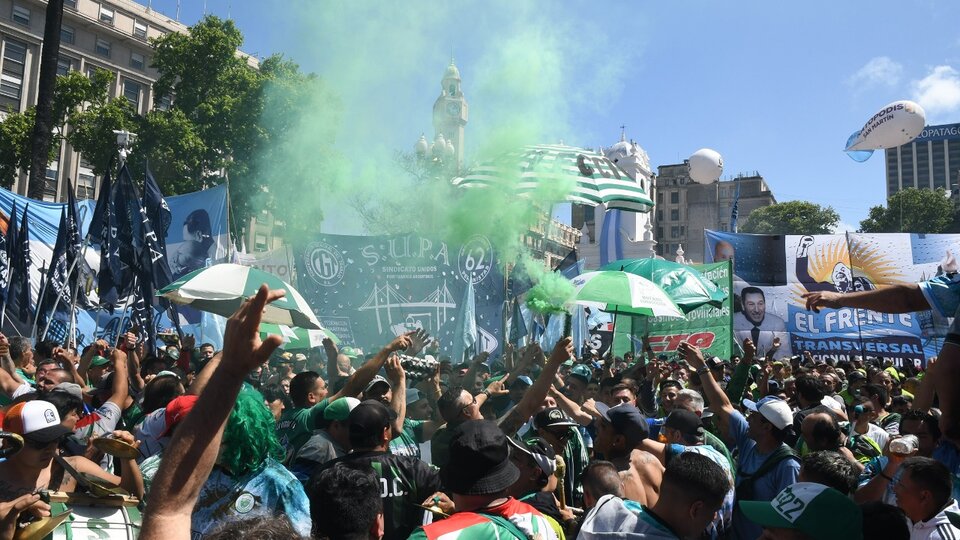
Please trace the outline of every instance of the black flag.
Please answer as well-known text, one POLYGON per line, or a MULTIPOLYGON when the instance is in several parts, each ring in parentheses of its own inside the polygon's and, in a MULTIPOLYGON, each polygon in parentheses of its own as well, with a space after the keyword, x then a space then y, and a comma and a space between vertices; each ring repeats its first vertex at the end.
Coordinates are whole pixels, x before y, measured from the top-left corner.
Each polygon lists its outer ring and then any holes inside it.
POLYGON ((2 259, 2 272, 0 272, 0 279, 2 279, 2 283, 0 283, 0 311, 5 312, 8 301, 8 296, 13 275, 12 262, 14 251, 19 248, 17 234, 18 229, 17 218, 17 205, 15 200, 12 206, 12 210, 8 218, 7 229, 2 242, 2 252, 0 252, 0 259, 2 259))
POLYGON ((22 323, 30 323, 32 310, 29 269, 31 264, 29 230, 28 218, 29 204, 27 204, 23 212, 19 229, 16 233, 16 246, 12 247, 10 288, 8 299, 16 308, 15 313, 22 323))
POLYGON ((117 238, 117 228, 112 206, 113 183, 112 185, 109 169, 105 174, 100 187, 100 191, 88 231, 88 236, 91 242, 100 245, 100 267, 97 277, 97 290, 101 305, 105 307, 112 313, 119 299, 118 282, 121 271, 117 238))
POLYGON ((51 319, 62 313, 69 313, 71 305, 71 291, 67 274, 69 269, 67 252, 69 248, 70 234, 67 215, 68 211, 65 207, 61 213, 61 218, 56 241, 49 266, 46 273, 45 288, 41 290, 41 294, 38 300, 39 318, 39 328, 48 328, 51 319))

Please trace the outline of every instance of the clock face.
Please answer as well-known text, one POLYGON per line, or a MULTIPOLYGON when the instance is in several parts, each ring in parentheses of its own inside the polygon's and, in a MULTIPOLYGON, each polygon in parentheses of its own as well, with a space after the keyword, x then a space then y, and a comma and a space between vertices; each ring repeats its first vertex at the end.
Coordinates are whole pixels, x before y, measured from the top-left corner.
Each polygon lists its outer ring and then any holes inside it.
POLYGON ((447 114, 451 116, 460 116, 461 107, 460 103, 455 102, 447 103, 446 108, 447 114))

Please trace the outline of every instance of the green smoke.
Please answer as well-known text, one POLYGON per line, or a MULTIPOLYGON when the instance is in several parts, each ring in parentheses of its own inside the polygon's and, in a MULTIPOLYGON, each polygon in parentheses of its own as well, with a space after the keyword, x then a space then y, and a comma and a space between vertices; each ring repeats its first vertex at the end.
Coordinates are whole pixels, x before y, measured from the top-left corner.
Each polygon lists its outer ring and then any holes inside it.
MULTIPOLYGON (((449 184, 450 175, 429 170, 412 158, 412 146, 422 132, 433 141, 432 108, 452 51, 463 78, 462 87, 471 111, 465 134, 465 167, 501 158, 525 145, 565 143, 584 147, 599 139, 598 133, 578 133, 572 128, 574 115, 592 112, 621 92, 623 74, 633 55, 605 40, 612 28, 584 20, 577 12, 595 9, 592 4, 500 1, 484 2, 325 2, 272 0, 263 5, 276 28, 283 28, 291 43, 292 57, 304 70, 318 73, 320 80, 309 86, 308 108, 295 118, 280 117, 276 123, 288 129, 284 148, 264 148, 260 160, 266 190, 286 193, 289 213, 318 221, 314 231, 351 233, 418 233, 459 243, 477 233, 489 237, 503 263, 522 261, 526 250, 520 239, 573 185, 569 182, 548 183, 521 199, 510 189, 457 190, 449 184), (280 187, 292 177, 307 179, 292 194, 280 187)), ((266 99, 289 100, 290 88, 277 85, 266 99)), ((506 178, 507 183, 519 181, 520 163, 506 178)), ((610 139, 610 130, 597 126, 604 139, 610 139)), ((528 270, 538 265, 518 264, 528 270)))

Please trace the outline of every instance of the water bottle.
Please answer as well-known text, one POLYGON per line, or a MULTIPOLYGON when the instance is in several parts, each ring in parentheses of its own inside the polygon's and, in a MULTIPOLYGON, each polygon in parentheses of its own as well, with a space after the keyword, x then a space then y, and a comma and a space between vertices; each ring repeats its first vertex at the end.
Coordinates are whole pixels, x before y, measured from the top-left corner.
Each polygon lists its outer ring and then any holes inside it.
POLYGON ((889 444, 889 451, 894 454, 903 455, 910 455, 917 451, 919 444, 918 438, 913 435, 907 435, 891 440, 889 444))

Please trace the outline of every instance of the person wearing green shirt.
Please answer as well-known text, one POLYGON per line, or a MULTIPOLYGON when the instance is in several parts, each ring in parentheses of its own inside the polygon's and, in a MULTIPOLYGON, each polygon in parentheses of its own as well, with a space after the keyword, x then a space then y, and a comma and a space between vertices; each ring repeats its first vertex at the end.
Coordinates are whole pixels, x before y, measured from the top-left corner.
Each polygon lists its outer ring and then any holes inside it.
MULTIPOLYGON (((294 455, 320 425, 324 410, 329 403, 341 397, 356 396, 365 388, 384 365, 391 353, 407 349, 410 345, 410 332, 397 337, 358 369, 346 382, 340 390, 332 396, 328 396, 327 383, 316 372, 310 371, 303 372, 295 376, 290 382, 290 397, 294 407, 290 411, 285 411, 277 425, 279 438, 287 453, 287 459, 294 455)), ((324 346, 329 355, 331 351, 336 355, 336 347, 330 339, 324 339, 324 346)))

